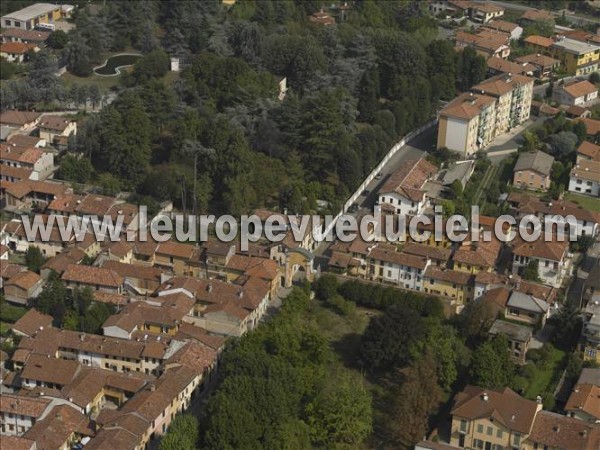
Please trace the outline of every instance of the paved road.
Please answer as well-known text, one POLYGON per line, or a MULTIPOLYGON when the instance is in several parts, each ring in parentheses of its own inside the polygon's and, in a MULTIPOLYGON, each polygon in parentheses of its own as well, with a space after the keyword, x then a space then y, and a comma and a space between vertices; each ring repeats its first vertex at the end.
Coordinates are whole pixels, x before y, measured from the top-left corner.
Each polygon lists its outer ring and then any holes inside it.
MULTIPOLYGON (((507 9, 518 11, 524 11, 536 9, 536 8, 531 7, 524 5, 511 2, 507 2, 490 0, 474 0, 475 2, 480 3, 491 3, 499 5, 507 9)), ((571 14, 565 14, 565 18, 573 24, 577 24, 581 22, 585 22, 596 23, 600 24, 600 19, 589 16, 583 16, 571 14)), ((552 12, 557 17, 562 15, 562 12, 552 12)))
MULTIPOLYGON (((437 127, 434 126, 413 139, 400 149, 396 153, 390 160, 382 171, 382 179, 375 179, 366 187, 367 195, 360 196, 356 203, 360 209, 352 215, 356 216, 361 215, 368 211, 372 212, 378 197, 377 193, 392 173, 399 169, 403 164, 412 159, 418 158, 425 152, 434 148, 436 141, 437 127)), ((324 269, 328 258, 324 256, 331 242, 323 242, 314 250, 315 258, 315 269, 319 266, 324 269)))

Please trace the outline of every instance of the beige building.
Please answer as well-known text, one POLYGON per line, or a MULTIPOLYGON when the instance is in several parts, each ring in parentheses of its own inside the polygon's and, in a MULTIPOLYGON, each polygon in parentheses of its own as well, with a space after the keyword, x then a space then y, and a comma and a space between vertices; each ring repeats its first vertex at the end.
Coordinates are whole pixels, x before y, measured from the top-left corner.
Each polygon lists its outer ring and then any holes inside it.
POLYGON ((513 182, 514 186, 525 189, 546 191, 550 188, 551 180, 551 174, 552 166, 554 162, 554 158, 550 155, 540 151, 521 153, 513 171, 513 182))
POLYGON ((450 103, 440 112, 437 147, 441 148, 445 147, 449 149, 461 153, 465 157, 475 153, 489 144, 494 136, 494 125, 496 121, 496 99, 490 96, 470 93, 464 93, 450 103))
POLYGON ((490 78, 472 88, 472 91, 484 95, 493 97, 497 99, 496 112, 496 120, 494 136, 504 133, 526 121, 529 117, 533 92, 534 79, 526 76, 514 74, 503 74, 490 78))
POLYGON ((521 397, 511 389, 507 388, 500 392, 485 389, 473 386, 467 386, 464 391, 457 395, 452 412, 451 445, 463 448, 499 449, 510 448, 522 448, 523 443, 531 433, 536 415, 542 408, 542 404, 521 397))

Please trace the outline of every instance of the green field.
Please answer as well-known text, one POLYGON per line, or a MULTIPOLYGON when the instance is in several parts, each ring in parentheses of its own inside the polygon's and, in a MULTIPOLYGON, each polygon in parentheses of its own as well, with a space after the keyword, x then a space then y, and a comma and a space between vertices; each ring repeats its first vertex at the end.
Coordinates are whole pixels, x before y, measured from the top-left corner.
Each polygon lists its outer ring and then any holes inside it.
POLYGON ((525 397, 532 399, 536 399, 537 396, 554 389, 552 384, 557 381, 559 377, 557 374, 561 369, 562 361, 565 356, 565 352, 559 349, 553 348, 552 352, 547 364, 542 365, 544 366, 537 365, 536 376, 530 380, 530 383, 525 393, 525 397))
POLYGON ((573 193, 569 192, 566 192, 564 197, 568 200, 572 201, 578 204, 585 209, 596 212, 600 212, 600 199, 578 194, 573 193))
POLYGON ((67 87, 67 88, 74 84, 77 85, 85 85, 89 86, 94 84, 98 86, 103 94, 104 94, 113 88, 118 86, 120 78, 119 76, 109 77, 104 77, 93 74, 88 77, 79 77, 72 74, 66 71, 61 77, 67 87))

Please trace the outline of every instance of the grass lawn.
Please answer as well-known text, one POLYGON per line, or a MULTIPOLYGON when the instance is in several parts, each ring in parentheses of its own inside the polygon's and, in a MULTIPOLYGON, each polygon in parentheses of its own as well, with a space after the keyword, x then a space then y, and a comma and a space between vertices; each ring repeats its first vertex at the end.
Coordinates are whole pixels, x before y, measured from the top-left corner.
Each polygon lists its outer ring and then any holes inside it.
POLYGON ((93 73, 88 77, 79 77, 72 74, 66 71, 61 77, 67 87, 67 88, 74 84, 79 85, 90 85, 94 84, 98 86, 103 94, 107 92, 112 88, 118 86, 120 78, 119 76, 107 77, 99 76, 93 73))
POLYGON ((558 380, 559 377, 557 373, 561 370, 561 363, 565 355, 564 351, 554 348, 548 365, 545 367, 536 366, 537 370, 535 378, 532 379, 525 393, 525 397, 535 400, 537 395, 541 395, 552 388, 552 383, 558 380))
POLYGON ((589 196, 582 195, 569 192, 565 192, 565 199, 572 201, 578 204, 585 209, 596 212, 600 212, 600 199, 589 196))
POLYGON ((0 322, 0 335, 3 336, 9 331, 9 329, 10 325, 4 322, 0 322))

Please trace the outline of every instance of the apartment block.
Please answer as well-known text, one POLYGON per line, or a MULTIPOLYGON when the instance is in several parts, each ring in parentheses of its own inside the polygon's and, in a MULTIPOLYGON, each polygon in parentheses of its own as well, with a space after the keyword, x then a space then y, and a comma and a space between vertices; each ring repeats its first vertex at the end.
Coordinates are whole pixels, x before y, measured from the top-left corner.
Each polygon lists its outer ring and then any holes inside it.
POLYGON ((496 99, 490 96, 471 93, 464 93, 451 102, 440 112, 438 133, 437 148, 445 147, 449 149, 460 153, 466 157, 475 153, 489 144, 493 138, 496 120, 496 99))

